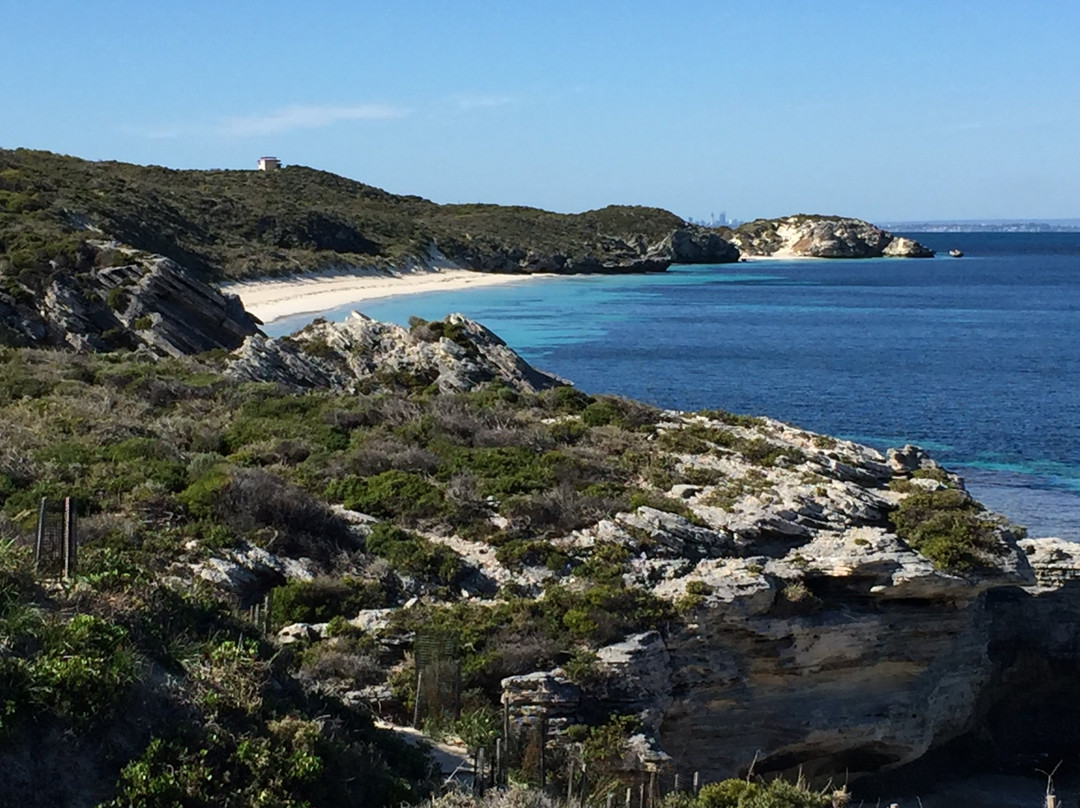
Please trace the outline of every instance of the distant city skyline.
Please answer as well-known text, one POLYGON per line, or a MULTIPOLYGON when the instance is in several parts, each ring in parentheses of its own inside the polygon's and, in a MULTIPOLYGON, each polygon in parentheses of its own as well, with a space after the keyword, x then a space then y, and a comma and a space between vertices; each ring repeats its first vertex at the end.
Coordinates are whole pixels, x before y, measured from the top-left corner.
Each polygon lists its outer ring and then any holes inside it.
POLYGON ((32 4, 6 2, 0 34, 0 71, 5 108, 0 120, 0 148, 39 148, 83 157, 187 168, 251 168, 261 154, 330 171, 402 194, 416 194, 441 202, 495 202, 574 212, 620 203, 664 207, 682 216, 704 216, 720 207, 745 219, 821 212, 884 221, 1065 218, 1078 216, 1080 100, 1079 6, 1062 0, 1036 1, 1022 8, 963 0, 909 0, 901 5, 844 0, 821 4, 782 0, 766 5, 697 1, 667 7, 643 0, 519 4, 474 0, 291 4, 282 0, 140 4, 129 0, 101 0, 89 8, 72 0, 40 0, 32 4))

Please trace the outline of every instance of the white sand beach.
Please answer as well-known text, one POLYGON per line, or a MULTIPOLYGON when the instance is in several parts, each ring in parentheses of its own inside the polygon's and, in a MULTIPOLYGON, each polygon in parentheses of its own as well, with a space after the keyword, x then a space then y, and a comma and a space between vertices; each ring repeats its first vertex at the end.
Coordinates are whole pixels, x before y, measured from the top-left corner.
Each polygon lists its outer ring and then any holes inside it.
POLYGON ((303 314, 315 314, 357 302, 400 295, 440 291, 454 291, 470 288, 520 282, 536 276, 489 273, 458 269, 419 269, 408 271, 395 271, 370 268, 327 271, 274 279, 264 279, 223 284, 221 290, 238 296, 247 310, 266 323, 285 317, 303 314))

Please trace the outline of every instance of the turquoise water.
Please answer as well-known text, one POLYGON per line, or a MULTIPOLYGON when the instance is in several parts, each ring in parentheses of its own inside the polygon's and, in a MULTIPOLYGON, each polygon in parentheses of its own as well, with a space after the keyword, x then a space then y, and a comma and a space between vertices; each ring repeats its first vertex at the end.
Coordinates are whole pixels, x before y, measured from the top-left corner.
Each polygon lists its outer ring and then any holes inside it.
MULTIPOLYGON (((914 441, 964 473, 974 494, 1029 528, 1032 535, 1056 535, 1080 541, 1080 255, 1080 234, 931 234, 918 237, 942 252, 955 246, 966 251, 964 259, 758 262, 738 265, 681 267, 656 275, 527 279, 505 286, 407 296, 362 304, 365 315, 404 324, 412 314, 432 320, 457 310, 486 324, 533 364, 572 380, 585 391, 617 393, 672 408, 714 407, 776 417, 816 431, 847 437, 882 448, 914 441)), ((307 316, 272 324, 272 333, 289 333, 311 319, 307 316)), ((341 320, 352 306, 323 315, 341 320)))

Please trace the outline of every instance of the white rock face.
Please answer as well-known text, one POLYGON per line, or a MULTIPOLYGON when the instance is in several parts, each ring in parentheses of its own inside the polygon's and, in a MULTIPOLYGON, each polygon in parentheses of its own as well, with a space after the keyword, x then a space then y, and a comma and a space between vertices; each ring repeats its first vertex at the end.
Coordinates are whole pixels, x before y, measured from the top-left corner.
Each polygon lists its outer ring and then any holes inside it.
MULTIPOLYGON (((560 545, 584 558, 597 544, 620 543, 632 554, 624 580, 674 604, 686 620, 665 632, 639 634, 599 650, 595 674, 582 684, 582 701, 643 718, 648 749, 669 756, 680 770, 698 770, 707 780, 736 776, 758 755, 757 772, 802 769, 807 776, 852 774, 903 764, 971 728, 993 672, 990 656, 992 616, 986 604, 988 591, 1035 584, 1034 557, 1022 551, 1004 525, 979 571, 961 575, 941 571, 892 532, 888 515, 911 491, 957 483, 915 446, 889 452, 888 458, 869 448, 808 433, 764 418, 754 423, 669 413, 656 444, 693 448, 679 453, 674 485, 666 492, 676 513, 645 506, 603 521, 560 545), (912 478, 910 474, 935 469, 931 478, 912 478), (887 484, 895 478, 906 482, 895 491, 887 484)), ((1027 549, 1049 559, 1068 548, 1027 549)), ((1080 568, 1080 552, 1061 561, 1080 568)))
POLYGON ((732 238, 743 256, 784 258, 799 257, 839 258, 900 257, 932 257, 935 253, 914 240, 896 236, 862 220, 831 216, 792 216, 779 219, 754 221, 735 230, 732 238))
POLYGON ((254 337, 245 342, 227 373, 239 379, 273 380, 300 389, 328 387, 351 390, 402 382, 422 387, 435 383, 442 392, 470 391, 484 384, 496 381, 521 392, 534 392, 567 383, 528 364, 491 331, 460 314, 451 314, 437 327, 450 336, 441 336, 429 326, 421 326, 413 332, 395 324, 379 322, 353 311, 343 323, 315 322, 288 340, 254 337))

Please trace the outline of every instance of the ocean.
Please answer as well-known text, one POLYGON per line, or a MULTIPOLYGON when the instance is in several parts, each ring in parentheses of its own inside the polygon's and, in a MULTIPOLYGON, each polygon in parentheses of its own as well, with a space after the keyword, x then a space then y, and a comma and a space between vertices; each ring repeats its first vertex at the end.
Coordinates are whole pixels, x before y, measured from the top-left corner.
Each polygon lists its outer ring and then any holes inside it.
MULTIPOLYGON (((1030 535, 1080 540, 1080 233, 936 233, 911 235, 939 252, 935 259, 757 261, 715 266, 676 266, 661 274, 533 278, 503 286, 387 298, 358 305, 367 316, 405 324, 411 314, 432 320, 457 311, 486 324, 531 363, 570 380, 588 393, 613 393, 676 409, 720 408, 744 414, 762 414, 883 449, 915 442, 946 466, 963 474, 972 493, 989 507, 1026 526, 1030 535), (949 248, 963 249, 963 259, 947 257, 949 248)), ((313 317, 307 315, 275 322, 266 330, 274 336, 293 332, 313 317)), ((355 305, 324 313, 328 319, 343 319, 355 305)))

